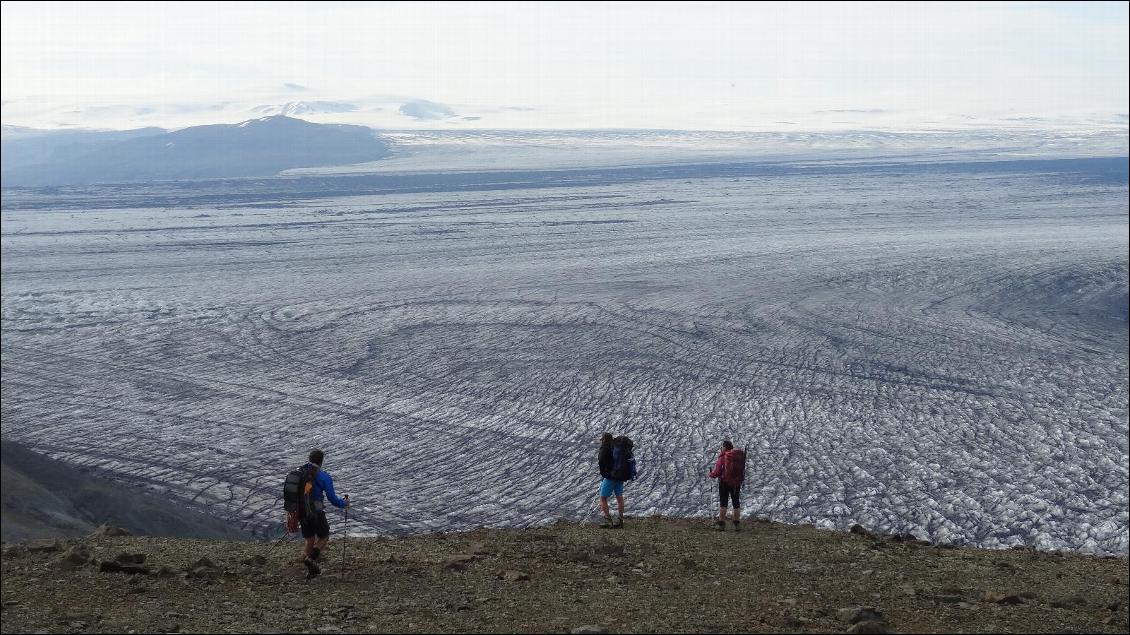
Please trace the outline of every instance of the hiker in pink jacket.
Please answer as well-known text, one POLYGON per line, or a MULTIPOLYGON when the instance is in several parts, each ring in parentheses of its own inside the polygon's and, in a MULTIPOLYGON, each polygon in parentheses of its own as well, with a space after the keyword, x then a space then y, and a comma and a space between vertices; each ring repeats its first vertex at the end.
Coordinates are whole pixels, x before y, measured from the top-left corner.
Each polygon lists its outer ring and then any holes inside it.
POLYGON ((722 449, 713 469, 709 474, 710 479, 718 478, 720 506, 718 518, 715 524, 715 530, 724 531, 728 499, 733 501, 733 523, 734 531, 740 531, 740 491, 744 478, 746 458, 744 450, 740 449, 735 449, 731 441, 725 440, 722 445, 722 449))

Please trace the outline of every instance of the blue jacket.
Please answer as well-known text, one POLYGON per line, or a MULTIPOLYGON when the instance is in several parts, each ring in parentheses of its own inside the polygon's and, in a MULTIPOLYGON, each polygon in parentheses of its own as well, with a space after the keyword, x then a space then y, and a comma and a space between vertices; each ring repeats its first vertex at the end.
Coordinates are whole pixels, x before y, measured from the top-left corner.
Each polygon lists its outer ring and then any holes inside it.
MULTIPOLYGON (((325 504, 323 495, 328 498, 333 505, 339 508, 345 508, 345 501, 337 496, 334 489, 332 477, 318 466, 314 465, 318 470, 314 478, 311 496, 316 507, 320 508, 324 508, 325 504)), ((312 466, 309 462, 306 466, 312 466)))

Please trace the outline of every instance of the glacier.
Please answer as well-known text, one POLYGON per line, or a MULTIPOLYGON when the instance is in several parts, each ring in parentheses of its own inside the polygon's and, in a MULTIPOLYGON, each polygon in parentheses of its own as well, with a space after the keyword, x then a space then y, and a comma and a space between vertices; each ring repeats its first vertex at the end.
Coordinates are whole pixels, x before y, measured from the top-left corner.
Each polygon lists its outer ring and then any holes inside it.
POLYGON ((523 169, 491 162, 489 170, 429 171, 418 157, 403 160, 414 174, 292 174, 279 178, 5 190, 1 212, 2 434, 51 456, 187 503, 199 504, 263 536, 279 530, 281 478, 314 445, 327 450, 326 467, 355 502, 350 528, 373 536, 491 526, 522 527, 587 516, 596 496, 595 444, 605 430, 634 437, 641 477, 627 486, 628 514, 709 515, 716 499, 706 473, 723 437, 749 449, 745 512, 777 520, 845 530, 853 524, 945 543, 1125 554, 1128 550, 1128 191, 1125 157, 1048 161, 839 161, 768 164, 723 157, 690 165, 684 156, 652 169, 615 167, 646 149, 611 154, 606 165, 569 160, 523 169))

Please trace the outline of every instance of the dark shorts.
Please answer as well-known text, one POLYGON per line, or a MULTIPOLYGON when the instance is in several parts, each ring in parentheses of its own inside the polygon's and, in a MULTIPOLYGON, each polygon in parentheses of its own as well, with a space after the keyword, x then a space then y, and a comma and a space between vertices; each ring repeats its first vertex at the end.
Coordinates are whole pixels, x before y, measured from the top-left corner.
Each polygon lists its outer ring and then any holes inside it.
POLYGON ((741 486, 732 487, 719 480, 719 491, 720 507, 727 507, 728 497, 733 503, 733 507, 740 509, 740 492, 741 486))
POLYGON ((300 518, 300 524, 303 537, 308 539, 316 536, 320 539, 328 538, 330 531, 325 511, 319 511, 315 519, 308 523, 305 518, 300 518))

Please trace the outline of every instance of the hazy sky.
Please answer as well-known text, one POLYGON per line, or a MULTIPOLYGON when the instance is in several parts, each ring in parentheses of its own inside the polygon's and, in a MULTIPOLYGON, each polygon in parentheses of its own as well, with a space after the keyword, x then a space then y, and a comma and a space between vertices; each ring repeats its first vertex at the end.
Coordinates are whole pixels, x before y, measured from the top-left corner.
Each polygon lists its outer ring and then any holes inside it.
POLYGON ((647 4, 340 3, 186 4, 136 3, 4 3, 2 8, 2 80, 5 124, 18 119, 31 103, 53 107, 131 106, 290 99, 279 92, 286 82, 307 87, 315 98, 350 100, 389 95, 428 99, 474 113, 502 107, 529 107, 553 120, 628 126, 675 120, 707 127, 747 113, 802 121, 817 111, 878 109, 926 117, 935 113, 1117 116, 1128 112, 1128 3, 1017 3, 799 4, 679 3, 647 4))

